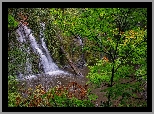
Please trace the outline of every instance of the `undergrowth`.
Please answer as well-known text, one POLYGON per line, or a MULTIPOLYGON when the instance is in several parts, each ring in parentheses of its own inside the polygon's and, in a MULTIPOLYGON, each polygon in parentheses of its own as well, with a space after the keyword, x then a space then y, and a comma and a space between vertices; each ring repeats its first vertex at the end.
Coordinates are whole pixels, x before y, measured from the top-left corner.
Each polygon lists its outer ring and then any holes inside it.
POLYGON ((27 88, 29 89, 22 90, 22 93, 26 94, 26 97, 23 96, 17 91, 24 88, 19 88, 18 90, 17 87, 11 87, 15 88, 14 91, 10 91, 11 88, 9 90, 8 98, 9 98, 8 102, 8 106, 11 107, 94 107, 94 103, 93 105, 92 101, 96 100, 97 97, 96 96, 92 94, 88 94, 88 92, 87 85, 83 86, 80 85, 75 82, 71 82, 66 86, 59 86, 52 88, 47 91, 46 91, 42 85, 39 85, 32 89, 33 88, 27 88))

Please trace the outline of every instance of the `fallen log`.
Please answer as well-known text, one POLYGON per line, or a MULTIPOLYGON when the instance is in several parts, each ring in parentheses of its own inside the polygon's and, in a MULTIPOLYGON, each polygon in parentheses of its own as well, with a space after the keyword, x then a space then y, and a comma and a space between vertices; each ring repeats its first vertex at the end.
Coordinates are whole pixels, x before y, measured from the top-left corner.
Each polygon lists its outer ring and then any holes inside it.
POLYGON ((60 47, 62 51, 66 57, 66 58, 69 63, 69 64, 76 74, 80 76, 83 76, 80 72, 78 68, 76 67, 75 66, 69 56, 65 51, 62 46, 60 47))
POLYGON ((76 75, 81 76, 83 77, 82 73, 81 73, 77 67, 76 68, 69 56, 64 49, 62 43, 62 39, 58 34, 58 36, 60 43, 60 47, 62 51, 66 57, 67 60, 69 64, 74 71, 76 75))

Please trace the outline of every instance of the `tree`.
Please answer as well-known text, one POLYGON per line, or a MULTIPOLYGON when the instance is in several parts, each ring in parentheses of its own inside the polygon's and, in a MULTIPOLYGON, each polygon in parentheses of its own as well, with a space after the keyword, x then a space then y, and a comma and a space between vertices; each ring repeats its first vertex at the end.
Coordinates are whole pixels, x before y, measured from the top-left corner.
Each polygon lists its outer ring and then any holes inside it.
POLYGON ((147 68, 146 64, 147 52, 147 31, 146 27, 147 21, 146 17, 147 15, 147 9, 135 8, 84 8, 86 9, 81 8, 77 9, 73 8, 74 9, 66 9, 63 15, 60 9, 55 10, 54 8, 50 10, 53 17, 57 15, 57 16, 53 22, 56 26, 60 27, 62 31, 64 36, 79 35, 84 38, 88 38, 88 40, 92 40, 96 45, 90 45, 87 49, 93 50, 99 52, 103 52, 104 56, 103 61, 99 59, 95 66, 90 67, 90 72, 87 77, 91 80, 89 81, 99 85, 103 82, 107 82, 108 86, 107 90, 107 94, 108 100, 107 105, 109 105, 111 98, 115 99, 119 96, 122 96, 121 103, 123 102, 123 99, 127 98, 133 95, 134 91, 138 90, 141 91, 140 88, 141 82, 138 81, 142 78, 146 80, 147 76, 147 68), (137 81, 132 84, 129 83, 125 85, 121 83, 121 79, 132 79, 137 81), (106 59, 104 59, 106 55, 106 59))
MULTIPOLYGON (((88 54, 87 58, 90 70, 90 72, 87 77, 89 78, 90 82, 96 84, 100 86, 103 82, 107 83, 108 87, 105 91, 108 99, 106 105, 110 106, 112 100, 122 96, 121 105, 126 106, 126 99, 134 95, 135 91, 142 91, 139 86, 143 84, 138 80, 142 80, 146 81, 147 75, 147 68, 146 64, 147 52, 147 28, 146 30, 147 22, 147 8, 84 8, 46 8, 48 9, 40 8, 20 8, 18 9, 9 9, 9 16, 10 20, 18 19, 18 14, 21 12, 28 17, 27 21, 34 32, 37 39, 38 40, 40 22, 46 22, 46 31, 45 29, 46 40, 48 44, 48 48, 55 58, 59 56, 58 50, 60 50, 61 42, 57 40, 58 35, 63 38, 63 46, 67 53, 70 48, 71 41, 72 43, 75 36, 81 36, 85 42, 85 44, 83 47, 83 51, 88 54), (135 79, 135 83, 123 83, 121 79, 126 79, 131 81, 135 79), (90 66, 90 62, 93 58, 93 63, 97 61, 96 65, 90 66), (102 59, 100 61, 100 54, 102 55, 102 59), (11 18, 14 17, 15 19, 11 18)), ((8 28, 12 25, 16 26, 16 21, 8 21, 8 28)), ((77 56, 82 52, 76 47, 71 49, 71 51, 76 50, 77 56)))

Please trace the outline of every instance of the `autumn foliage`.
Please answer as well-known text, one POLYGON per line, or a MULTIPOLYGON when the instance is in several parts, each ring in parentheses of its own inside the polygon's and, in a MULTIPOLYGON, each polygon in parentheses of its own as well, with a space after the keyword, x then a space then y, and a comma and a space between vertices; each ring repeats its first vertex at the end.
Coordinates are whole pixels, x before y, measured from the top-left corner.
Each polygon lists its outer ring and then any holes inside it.
POLYGON ((76 98, 82 100, 88 99, 87 98, 87 86, 89 85, 83 85, 85 86, 80 85, 76 82, 69 82, 71 83, 67 83, 69 84, 65 86, 58 86, 48 91, 46 91, 42 85, 39 85, 34 88, 35 89, 29 88, 28 90, 24 90, 25 94, 29 97, 24 98, 20 96, 17 96, 16 99, 16 106, 25 107, 25 106, 28 107, 43 107, 41 106, 49 107, 58 106, 58 104, 56 100, 57 97, 66 98, 67 98, 67 100, 71 99, 72 98, 76 98), (53 102, 54 104, 54 105, 52 104, 53 102))
POLYGON ((28 20, 28 16, 21 13, 18 14, 20 20, 19 23, 20 21, 23 25, 27 26, 28 25, 27 18, 28 20))

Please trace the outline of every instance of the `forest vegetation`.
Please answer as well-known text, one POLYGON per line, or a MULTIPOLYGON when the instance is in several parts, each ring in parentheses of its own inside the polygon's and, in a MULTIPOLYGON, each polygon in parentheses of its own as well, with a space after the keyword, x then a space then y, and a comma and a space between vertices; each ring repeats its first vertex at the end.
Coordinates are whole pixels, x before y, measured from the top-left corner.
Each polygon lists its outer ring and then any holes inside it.
MULTIPOLYGON (((82 107, 147 107, 147 8, 9 8, 8 11, 8 106, 11 107, 82 107), (21 51, 21 46, 16 36, 16 30, 18 27, 19 23, 22 23, 30 28, 37 41, 39 42, 40 24, 41 22, 45 23, 46 27, 44 31, 45 37, 45 41, 52 58, 59 68, 64 69, 68 69, 76 75, 83 74, 85 80, 85 84, 81 84, 80 81, 65 82, 65 85, 61 85, 53 87, 50 87, 47 92, 41 83, 32 88, 26 88, 20 85, 18 81, 16 81, 18 71, 23 72, 24 74, 26 60, 29 58, 32 65, 32 70, 35 75, 43 72, 38 67, 39 59, 37 55, 31 50, 28 55, 27 50, 21 51), (27 97, 24 97, 21 91, 27 94, 27 97), (72 87, 76 88, 72 91, 72 87), (87 72, 85 74, 81 71, 87 72)), ((28 43, 22 47, 24 49, 30 45, 28 43)))

